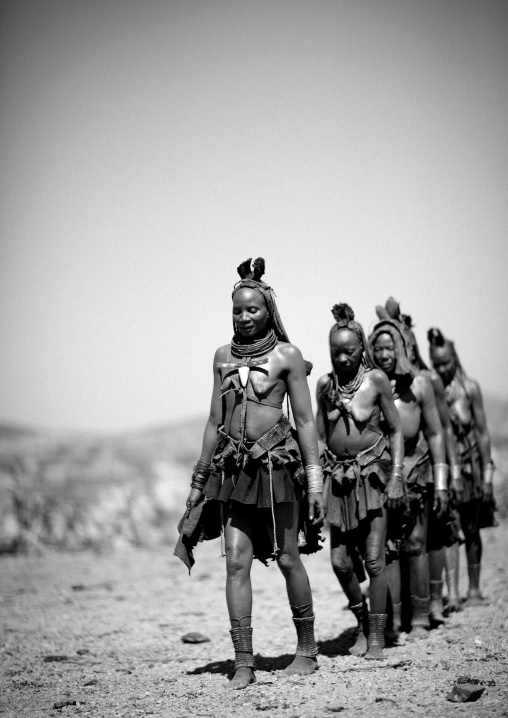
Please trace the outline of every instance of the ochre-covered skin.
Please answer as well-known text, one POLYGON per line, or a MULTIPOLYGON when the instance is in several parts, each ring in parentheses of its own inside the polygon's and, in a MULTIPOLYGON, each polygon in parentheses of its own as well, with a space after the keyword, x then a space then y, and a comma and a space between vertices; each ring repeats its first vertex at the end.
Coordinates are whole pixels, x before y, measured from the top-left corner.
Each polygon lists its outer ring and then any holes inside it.
POLYGON ((358 615, 363 599, 355 568, 359 565, 358 545, 360 541, 366 569, 370 578, 370 612, 369 623, 386 620, 386 605, 387 583, 384 545, 386 537, 386 505, 400 505, 405 495, 401 472, 403 453, 403 439, 398 414, 393 401, 390 384, 383 372, 372 367, 368 360, 363 332, 357 323, 346 319, 353 313, 346 304, 338 307, 347 307, 345 320, 339 320, 329 336, 332 372, 319 378, 317 389, 317 423, 320 437, 327 446, 325 462, 325 493, 328 515, 331 520, 330 533, 332 566, 358 621, 358 637, 351 650, 353 654, 378 659, 383 657, 383 647, 377 639, 377 623, 371 626, 372 637, 367 643, 358 615), (391 460, 387 459, 379 442, 390 444, 391 460))
MULTIPOLYGON (((401 601, 401 583, 399 573, 399 556, 402 550, 407 555, 409 562, 409 592, 411 596, 413 618, 411 636, 415 638, 424 636, 429 625, 429 567, 427 551, 427 531, 431 509, 428 485, 432 480, 431 465, 445 464, 446 460, 444 437, 432 385, 427 377, 414 371, 404 374, 399 370, 401 352, 407 361, 402 333, 397 327, 387 324, 385 332, 381 322, 381 328, 374 332, 371 341, 374 361, 386 374, 390 381, 403 432, 405 448, 404 469, 408 487, 409 509, 405 518, 395 514, 388 516, 388 544, 390 551, 389 582, 392 604, 398 605, 401 601)), ((437 507, 441 514, 445 510, 448 498, 447 490, 436 492, 437 507)))
MULTIPOLYGON (((462 472, 462 494, 458 503, 462 529, 465 536, 469 578, 467 604, 472 605, 480 603, 482 599, 479 585, 482 551, 482 543, 480 533, 480 513, 483 505, 490 506, 491 522, 482 525, 494 525, 493 514, 494 502, 491 479, 492 464, 490 436, 488 431, 481 392, 479 384, 464 373, 457 356, 453 343, 443 337, 438 329, 429 330, 430 354, 433 367, 443 382, 445 389, 445 395, 457 448, 457 456, 462 472)), ((456 555, 453 563, 458 567, 456 555)))
MULTIPOLYGON (((299 450, 298 463, 293 470, 302 472, 302 465, 319 465, 317 434, 306 375, 306 366, 298 348, 289 343, 276 308, 271 289, 256 278, 245 278, 248 268, 245 263, 240 266, 242 281, 233 294, 232 318, 235 331, 234 342, 243 348, 241 358, 231 358, 231 345, 221 346, 215 353, 213 361, 213 387, 210 411, 204 433, 200 462, 210 465, 216 449, 219 427, 238 444, 238 460, 242 465, 250 459, 244 447, 261 438, 277 425, 283 415, 282 404, 287 395, 290 399, 299 450), (263 356, 249 364, 249 344, 269 338, 270 332, 275 332, 278 342, 263 356), (228 370, 223 366, 232 363, 249 365, 249 370, 234 368, 235 380, 228 378, 228 370)), ((310 644, 311 622, 300 621, 313 616, 312 597, 309 582, 298 550, 298 531, 302 490, 295 490, 293 501, 276 502, 272 496, 270 508, 262 508, 230 499, 223 504, 227 575, 226 596, 236 654, 236 671, 229 685, 230 689, 242 689, 255 681, 251 635, 252 593, 250 574, 254 551, 253 531, 264 529, 277 549, 275 559, 286 580, 287 593, 296 622, 299 645, 294 659, 285 672, 303 675, 311 674, 318 665, 313 650, 307 656, 302 648, 310 644), (302 625, 305 625, 305 637, 301 637, 302 625)), ((322 492, 307 493, 309 521, 316 523, 322 521, 324 512, 322 492)), ((187 506, 192 507, 202 499, 202 492, 193 487, 188 497, 187 506)), ((273 471, 270 459, 269 480, 277 480, 277 471, 273 471)), ((276 451, 283 451, 283 447, 274 447, 274 465, 278 465, 276 451)), ((231 470, 238 474, 236 464, 231 470)))

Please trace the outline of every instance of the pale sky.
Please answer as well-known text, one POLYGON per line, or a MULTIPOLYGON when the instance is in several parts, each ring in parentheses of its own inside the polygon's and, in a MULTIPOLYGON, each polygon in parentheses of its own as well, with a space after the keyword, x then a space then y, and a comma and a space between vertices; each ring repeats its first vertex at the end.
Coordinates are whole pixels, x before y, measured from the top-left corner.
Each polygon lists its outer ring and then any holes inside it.
POLYGON ((508 336, 505 328, 508 303, 508 4, 491 0, 286 0, 3 0, 0 6, 0 419, 54 428, 118 430, 206 414, 210 401, 213 351, 231 338, 231 293, 238 263, 249 257, 266 257, 266 281, 276 289, 281 316, 291 339, 315 365, 310 388, 330 366, 327 341, 333 303, 347 300, 368 332, 375 319, 374 307, 392 294, 413 317, 422 352, 427 357, 426 329, 435 325, 455 341, 464 366, 486 391, 508 395, 508 336))

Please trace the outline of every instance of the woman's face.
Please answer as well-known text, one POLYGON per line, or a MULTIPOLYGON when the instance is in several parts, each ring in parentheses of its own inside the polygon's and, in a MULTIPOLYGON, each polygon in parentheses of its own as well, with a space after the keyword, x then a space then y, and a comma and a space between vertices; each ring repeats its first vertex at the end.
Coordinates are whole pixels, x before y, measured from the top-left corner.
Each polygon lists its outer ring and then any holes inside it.
POLYGON ((352 373, 357 370, 361 362, 363 351, 363 347, 360 338, 356 333, 349 329, 344 328, 338 330, 333 333, 330 339, 330 351, 332 360, 335 370, 339 373, 352 373))
POLYGON ((396 359, 395 345, 392 336, 387 332, 383 332, 377 336, 373 344, 373 354, 376 365, 383 370, 386 374, 390 374, 395 369, 396 359))
POLYGON ((449 347, 432 348, 431 360, 433 367, 442 380, 445 386, 451 382, 455 374, 456 368, 455 359, 453 354, 449 347))
POLYGON ((236 291, 233 298, 233 322, 241 336, 247 339, 251 339, 263 335, 266 331, 270 316, 264 300, 258 291, 245 287, 236 291))

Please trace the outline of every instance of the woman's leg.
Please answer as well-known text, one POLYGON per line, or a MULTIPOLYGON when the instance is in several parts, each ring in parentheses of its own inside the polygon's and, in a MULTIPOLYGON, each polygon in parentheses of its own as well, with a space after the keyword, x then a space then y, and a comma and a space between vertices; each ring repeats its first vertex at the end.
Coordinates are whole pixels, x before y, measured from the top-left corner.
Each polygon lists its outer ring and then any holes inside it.
POLYGON ((482 551, 482 544, 479 527, 478 529, 480 508, 481 502, 474 500, 460 505, 461 522, 465 538, 466 553, 468 569, 469 585, 465 606, 473 606, 481 604, 483 599, 479 588, 482 551))
POLYGON ((427 541, 427 528, 428 514, 427 509, 420 512, 416 520, 415 525, 407 541, 407 549, 409 557, 410 579, 410 588, 412 611, 412 639, 425 637, 430 626, 429 619, 430 598, 429 593, 429 575, 428 556, 426 547, 427 541))
POLYGON ((231 633, 235 650, 235 674, 228 687, 232 689, 242 689, 256 681, 253 670, 254 666, 252 646, 252 630, 251 625, 252 603, 252 591, 250 574, 253 558, 252 527, 254 509, 232 502, 226 511, 225 536, 227 574, 226 583, 226 597, 231 626, 231 633))
MULTIPOLYGON (((280 549, 277 558, 277 563, 285 579, 287 593, 298 637, 298 643, 295 657, 292 663, 284 670, 285 674, 308 675, 317 669, 317 648, 314 637, 314 615, 312 601, 312 595, 307 573, 300 556, 298 548, 298 533, 300 506, 299 500, 295 498, 294 503, 283 503, 275 505, 274 509, 277 543, 280 549)), ((269 523, 269 529, 273 530, 273 518, 270 514, 269 523)))
POLYGON ((445 563, 445 552, 444 543, 447 524, 447 513, 439 518, 434 508, 434 487, 432 484, 428 486, 429 498, 427 536, 427 544, 429 575, 430 601, 430 618, 433 624, 436 625, 444 623, 443 604, 443 597, 442 593, 443 585, 443 574, 445 563))
POLYGON ((352 553, 357 550, 347 539, 347 535, 334 526, 330 525, 331 558, 332 568, 349 602, 349 607, 357 620, 357 634, 355 642, 349 651, 352 655, 363 656, 367 651, 367 639, 365 631, 365 626, 367 615, 367 609, 358 578, 355 572, 352 553))
POLYGON ((450 546, 445 548, 445 558, 446 576, 448 591, 448 600, 447 609, 448 613, 455 612, 461 610, 459 592, 459 543, 458 541, 450 546))
POLYGON ((371 521, 368 535, 365 540, 365 567, 370 579, 369 594, 370 609, 369 614, 369 627, 368 648, 365 658, 370 659, 382 659, 385 642, 385 631, 387 616, 386 612, 387 594, 386 547, 386 530, 387 526, 386 509, 382 508, 379 512, 371 521))
POLYGON ((445 564, 445 549, 444 546, 438 549, 434 548, 428 551, 429 574, 430 592, 430 616, 435 625, 444 623, 443 604, 443 598, 442 594, 443 584, 443 571, 445 564))
POLYGON ((370 613, 386 614, 387 586, 386 559, 386 511, 384 508, 379 510, 379 515, 375 516, 370 523, 370 529, 367 537, 365 541, 365 567, 370 579, 369 593, 370 613))
POLYGON ((401 597, 401 578, 400 561, 398 557, 392 557, 386 567, 387 573, 388 592, 390 600, 391 616, 389 636, 391 641, 395 641, 400 633, 402 621, 402 614, 401 610, 402 606, 401 597))

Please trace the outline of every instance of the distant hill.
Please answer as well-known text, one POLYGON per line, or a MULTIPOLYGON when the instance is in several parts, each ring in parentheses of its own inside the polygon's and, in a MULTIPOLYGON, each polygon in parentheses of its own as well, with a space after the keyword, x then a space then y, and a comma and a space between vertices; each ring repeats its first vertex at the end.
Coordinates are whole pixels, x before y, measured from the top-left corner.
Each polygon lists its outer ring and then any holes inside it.
POLYGON ((200 453, 205 419, 199 419, 116 433, 67 432, 0 424, 0 552, 36 549, 49 545, 67 548, 90 548, 100 549, 125 543, 148 545, 174 542, 176 522, 184 510, 193 465, 200 453))
MULTIPOLYGON (((25 550, 50 545, 67 548, 91 547, 99 549, 124 543, 143 544, 172 543, 175 536, 175 524, 183 511, 193 465, 199 456, 206 417, 114 433, 53 431, 0 422, 0 552, 25 550)), ((492 438, 494 456, 498 469, 496 473, 496 495, 502 513, 508 508, 508 483, 502 478, 508 476, 508 398, 486 395, 485 402, 487 419, 492 438)))

